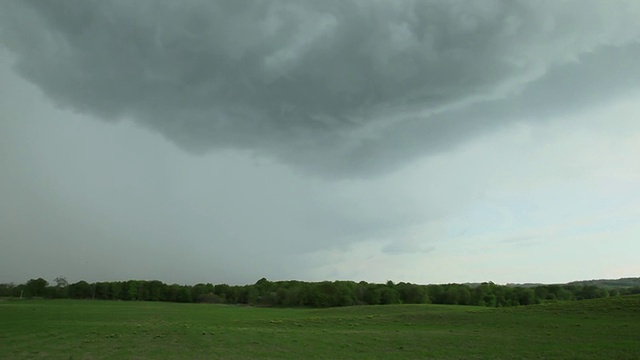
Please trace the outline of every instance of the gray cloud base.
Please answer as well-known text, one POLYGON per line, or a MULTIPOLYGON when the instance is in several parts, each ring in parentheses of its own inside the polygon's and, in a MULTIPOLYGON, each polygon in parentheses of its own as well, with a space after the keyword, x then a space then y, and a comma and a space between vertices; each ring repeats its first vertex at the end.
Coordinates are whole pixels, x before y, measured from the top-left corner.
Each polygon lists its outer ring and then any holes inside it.
POLYGON ((640 3, 633 1, 600 2, 434 1, 280 1, 276 2, 140 1, 66 1, 59 2, 31 1, 9 1, 2 3, 2 43, 16 55, 15 67, 20 74, 38 86, 59 105, 110 120, 128 118, 159 133, 189 151, 200 152, 218 148, 242 149, 283 160, 304 170, 323 175, 354 176, 381 172, 415 157, 444 150, 482 132, 509 121, 534 118, 541 112, 557 112, 639 86, 637 81, 611 81, 607 79, 640 79, 635 61, 640 53, 640 3))

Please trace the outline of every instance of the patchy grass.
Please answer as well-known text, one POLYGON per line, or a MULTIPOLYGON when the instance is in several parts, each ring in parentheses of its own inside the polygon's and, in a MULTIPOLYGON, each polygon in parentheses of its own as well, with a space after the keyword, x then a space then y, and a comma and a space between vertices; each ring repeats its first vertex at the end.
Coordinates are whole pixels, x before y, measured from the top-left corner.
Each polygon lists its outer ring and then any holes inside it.
POLYGON ((436 359, 535 359, 561 358, 582 359, 640 359, 640 295, 500 309, 477 307, 432 305, 366 306, 324 309, 295 309, 259 308, 219 305, 65 300, 11 301, 0 302, 0 359, 201 359, 205 358, 240 359, 268 358, 281 359, 351 359, 360 358, 399 359, 403 358, 436 359))

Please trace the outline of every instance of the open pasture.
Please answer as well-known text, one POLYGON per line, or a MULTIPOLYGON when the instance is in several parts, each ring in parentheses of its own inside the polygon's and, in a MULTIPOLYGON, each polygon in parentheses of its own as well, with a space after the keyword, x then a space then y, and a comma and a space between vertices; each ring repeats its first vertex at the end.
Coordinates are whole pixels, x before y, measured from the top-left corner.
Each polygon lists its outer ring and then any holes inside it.
POLYGON ((221 305, 65 300, 0 301, 0 359, 199 359, 251 359, 255 358, 292 359, 405 359, 537 359, 560 358, 583 359, 640 359, 640 296, 622 296, 602 299, 547 304, 524 307, 502 308, 432 305, 363 306, 321 309, 262 308, 221 305))

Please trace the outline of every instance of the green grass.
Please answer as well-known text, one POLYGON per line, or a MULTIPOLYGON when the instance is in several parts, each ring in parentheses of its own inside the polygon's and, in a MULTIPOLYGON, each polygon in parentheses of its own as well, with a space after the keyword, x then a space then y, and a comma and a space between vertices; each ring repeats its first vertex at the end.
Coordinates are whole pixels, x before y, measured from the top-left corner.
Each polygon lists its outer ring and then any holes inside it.
POLYGON ((0 359, 206 359, 214 358, 227 359, 279 358, 300 359, 398 359, 402 358, 425 359, 640 359, 640 295, 593 300, 501 309, 460 306, 426 305, 371 306, 322 309, 284 309, 195 304, 58 300, 8 301, 0 302, 0 359))

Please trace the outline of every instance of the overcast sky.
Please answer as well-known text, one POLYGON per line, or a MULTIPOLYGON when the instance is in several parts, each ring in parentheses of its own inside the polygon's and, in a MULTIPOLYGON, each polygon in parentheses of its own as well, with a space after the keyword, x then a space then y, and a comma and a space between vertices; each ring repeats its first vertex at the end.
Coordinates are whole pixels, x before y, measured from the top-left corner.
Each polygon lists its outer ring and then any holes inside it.
POLYGON ((16 1, 0 2, 0 282, 24 282, 31 278, 65 276, 70 282, 139 279, 158 279, 168 283, 253 283, 258 279, 401 281, 420 283, 475 282, 564 282, 573 280, 640 276, 640 3, 636 1, 372 1, 172 1, 16 1))

